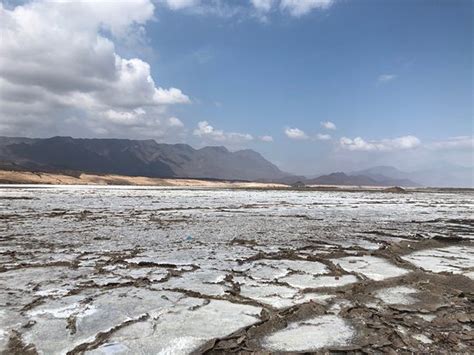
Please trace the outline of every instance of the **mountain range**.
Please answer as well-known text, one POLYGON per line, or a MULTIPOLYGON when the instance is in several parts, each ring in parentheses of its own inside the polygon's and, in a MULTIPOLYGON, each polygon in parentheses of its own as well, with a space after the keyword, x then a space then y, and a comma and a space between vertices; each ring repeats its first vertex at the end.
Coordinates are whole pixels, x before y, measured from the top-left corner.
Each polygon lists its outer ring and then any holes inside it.
MULTIPOLYGON (((424 186, 435 187, 474 187, 474 169, 471 167, 466 167, 448 163, 438 163, 438 164, 430 166, 430 168, 423 168, 413 171, 402 171, 390 166, 380 166, 372 167, 368 169, 351 172, 348 174, 353 175, 363 175, 376 180, 379 179, 383 180, 387 177, 394 179, 400 182, 399 186, 404 186, 403 181, 415 181, 424 186)), ((390 184, 390 179, 385 181, 390 184)))
POLYGON ((160 144, 153 140, 103 139, 77 139, 69 137, 55 137, 43 139, 0 137, 0 163, 3 168, 10 168, 43 171, 77 171, 126 175, 130 176, 196 178, 242 180, 275 180, 282 179, 291 175, 283 172, 256 152, 252 150, 243 150, 231 152, 224 147, 205 147, 201 149, 195 149, 185 144, 160 144))
POLYGON ((348 174, 341 172, 337 172, 326 175, 323 175, 316 178, 304 180, 304 183, 310 185, 341 185, 364 186, 393 186, 416 187, 421 185, 408 179, 399 179, 385 176, 381 174, 374 176, 359 174, 348 174))
POLYGON ((441 170, 428 170, 408 173, 389 166, 379 166, 363 170, 347 172, 337 172, 312 178, 293 175, 282 171, 258 153, 249 149, 232 152, 221 146, 212 146, 196 149, 186 144, 165 144, 150 140, 110 139, 81 139, 69 137, 35 138, 9 137, 0 137, 0 169, 58 172, 83 172, 167 178, 193 178, 277 182, 291 184, 298 182, 308 185, 398 186, 449 186, 472 186, 472 168, 449 167, 448 180, 441 170))

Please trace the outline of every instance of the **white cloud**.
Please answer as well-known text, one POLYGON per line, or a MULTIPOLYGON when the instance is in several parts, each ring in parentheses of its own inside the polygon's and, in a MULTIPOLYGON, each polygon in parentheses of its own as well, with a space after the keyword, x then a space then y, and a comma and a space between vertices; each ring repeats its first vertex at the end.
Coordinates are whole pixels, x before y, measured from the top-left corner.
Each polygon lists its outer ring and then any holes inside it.
POLYGON ((149 63, 137 58, 124 58, 117 54, 114 41, 124 41, 145 34, 144 24, 153 19, 154 7, 150 0, 133 1, 59 2, 37 1, 7 9, 0 3, 0 82, 0 125, 1 133, 17 134, 24 133, 26 128, 35 132, 51 133, 55 130, 68 130, 80 134, 75 128, 108 134, 117 133, 118 126, 134 127, 137 132, 145 126, 144 132, 165 132, 170 123, 164 118, 167 106, 191 102, 189 98, 179 89, 158 87, 152 77, 149 63))
POLYGON ((355 151, 359 150, 362 151, 366 151, 375 150, 375 146, 374 145, 367 142, 360 137, 355 137, 357 138, 351 139, 346 137, 342 137, 340 140, 340 146, 344 149, 355 151))
POLYGON ((319 140, 329 140, 331 139, 331 135, 327 134, 317 134, 316 138, 319 140))
POLYGON ((299 17, 308 13, 315 9, 326 9, 333 5, 334 0, 281 0, 280 4, 280 8, 289 12, 292 16, 299 17))
POLYGON ((221 136, 223 135, 223 131, 219 131, 214 129, 207 121, 202 121, 198 123, 198 128, 194 130, 194 135, 199 136, 216 135, 221 136))
POLYGON ((265 136, 260 136, 259 139, 264 142, 273 142, 273 137, 268 135, 263 135, 265 136))
POLYGON ((333 122, 327 121, 325 122, 321 122, 321 126, 325 128, 325 129, 332 130, 336 130, 336 126, 333 122))
POLYGON ((298 140, 303 140, 308 139, 308 137, 305 132, 297 128, 291 128, 287 127, 284 131, 288 138, 298 140))
POLYGON ((352 151, 388 151, 403 150, 412 149, 420 146, 421 142, 418 138, 414 136, 409 135, 392 139, 385 139, 377 141, 366 141, 360 137, 352 139, 346 137, 342 137, 339 142, 341 148, 352 151))
POLYGON ((259 11, 264 12, 269 12, 272 8, 276 0, 250 0, 250 1, 255 8, 259 11))
POLYGON ((146 112, 142 109, 138 109, 131 111, 120 111, 109 109, 103 113, 103 118, 111 122, 118 125, 129 126, 133 126, 141 123, 143 116, 146 112))
POLYGON ((193 133, 194 135, 204 139, 211 140, 219 142, 225 142, 231 144, 236 144, 251 141, 254 139, 252 135, 243 133, 229 132, 225 132, 222 130, 217 130, 206 121, 202 121, 198 123, 198 128, 195 129, 193 133))
POLYGON ((432 149, 441 150, 445 150, 468 149, 474 149, 474 136, 458 136, 456 137, 451 137, 447 139, 433 142, 430 144, 428 144, 428 148, 432 149))
POLYGON ((305 15, 316 9, 324 10, 330 7, 336 0, 247 0, 247 4, 238 1, 222 0, 158 0, 158 2, 163 4, 173 11, 185 10, 189 13, 200 15, 213 15, 223 17, 231 17, 237 15, 250 15, 262 20, 267 21, 266 15, 275 8, 279 8, 281 12, 290 14, 291 16, 298 17, 305 15), (250 10, 247 5, 251 6, 250 10))
POLYGON ((163 104, 167 105, 185 103, 190 103, 190 99, 182 93, 182 91, 176 88, 165 89, 161 88, 156 88, 154 94, 154 101, 158 104, 163 104))
POLYGON ((179 10, 192 7, 200 4, 200 0, 164 0, 164 1, 171 10, 179 10))
POLYGON ((248 5, 246 6, 241 4, 237 1, 221 0, 157 0, 157 2, 163 4, 171 10, 174 11, 182 11, 194 15, 204 15, 215 16, 225 18, 230 18, 239 15, 243 15, 247 9, 248 5))
POLYGON ((379 75, 377 79, 378 83, 386 83, 396 79, 397 77, 397 75, 393 74, 381 74, 383 75, 379 75))
POLYGON ((182 121, 175 117, 171 117, 167 119, 170 127, 180 127, 178 128, 184 127, 184 123, 183 125, 182 121))

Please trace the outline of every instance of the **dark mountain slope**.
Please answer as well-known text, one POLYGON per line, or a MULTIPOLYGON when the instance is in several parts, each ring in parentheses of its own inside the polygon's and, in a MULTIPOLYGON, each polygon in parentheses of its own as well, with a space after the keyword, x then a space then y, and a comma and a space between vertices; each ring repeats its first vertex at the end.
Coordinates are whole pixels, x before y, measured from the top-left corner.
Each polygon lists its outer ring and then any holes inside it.
POLYGON ((276 180, 291 176, 283 172, 256 152, 251 150, 244 150, 232 152, 223 147, 207 147, 197 150, 186 144, 159 144, 152 140, 104 139, 76 139, 69 137, 57 137, 41 139, 0 137, 0 160, 5 165, 12 165, 21 168, 51 171, 71 170, 100 173, 110 173, 137 176, 162 177, 184 177, 247 180, 276 180))

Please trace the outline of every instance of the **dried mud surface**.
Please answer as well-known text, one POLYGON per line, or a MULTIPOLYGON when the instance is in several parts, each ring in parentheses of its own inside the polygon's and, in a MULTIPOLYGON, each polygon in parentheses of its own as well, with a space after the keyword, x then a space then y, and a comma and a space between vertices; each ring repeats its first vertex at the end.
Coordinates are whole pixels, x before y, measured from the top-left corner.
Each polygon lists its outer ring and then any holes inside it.
POLYGON ((0 190, 0 353, 5 354, 145 354, 314 352, 318 353, 347 352, 360 353, 401 352, 474 353, 474 220, 472 216, 474 196, 471 191, 394 193, 372 192, 233 190, 66 186, 9 188, 3 185, 0 190))

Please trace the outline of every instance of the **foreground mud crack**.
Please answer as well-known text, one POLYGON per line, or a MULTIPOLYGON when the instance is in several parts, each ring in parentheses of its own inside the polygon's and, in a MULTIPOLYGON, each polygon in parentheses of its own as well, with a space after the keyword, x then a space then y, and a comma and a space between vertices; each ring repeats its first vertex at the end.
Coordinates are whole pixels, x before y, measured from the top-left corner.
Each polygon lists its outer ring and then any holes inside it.
POLYGON ((80 344, 73 349, 67 352, 67 355, 83 354, 85 351, 95 349, 108 340, 111 335, 121 329, 137 322, 141 322, 147 320, 149 317, 148 313, 143 315, 137 318, 128 320, 114 327, 107 331, 101 332, 96 335, 94 340, 90 342, 80 344))
POLYGON ((474 353, 474 235, 472 215, 474 196, 468 191, 387 194, 375 192, 236 190, 101 189, 85 188, 78 190, 59 188, 0 189, 7 198, 0 199, 2 222, 0 226, 0 351, 4 354, 157 353, 262 353, 286 351, 301 352, 401 352, 474 353))

